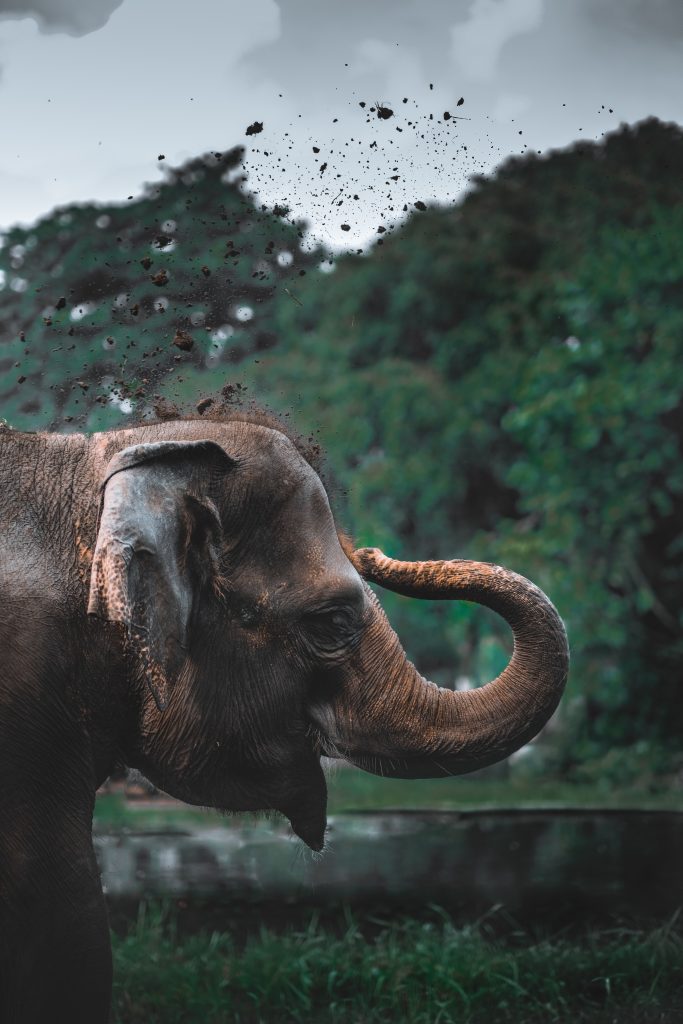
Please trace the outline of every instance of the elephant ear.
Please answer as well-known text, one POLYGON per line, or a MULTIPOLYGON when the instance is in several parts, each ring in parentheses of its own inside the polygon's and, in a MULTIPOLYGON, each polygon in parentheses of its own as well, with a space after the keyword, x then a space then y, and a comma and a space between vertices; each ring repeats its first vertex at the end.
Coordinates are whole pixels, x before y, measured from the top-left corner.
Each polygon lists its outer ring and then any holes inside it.
POLYGON ((201 590, 216 573, 221 526, 218 511, 208 495, 212 481, 236 465, 220 446, 208 440, 191 442, 164 442, 134 445, 116 454, 109 462, 101 488, 99 524, 91 574, 88 614, 125 625, 128 645, 139 658, 147 685, 160 711, 166 707, 172 687, 187 658, 192 613, 201 590))

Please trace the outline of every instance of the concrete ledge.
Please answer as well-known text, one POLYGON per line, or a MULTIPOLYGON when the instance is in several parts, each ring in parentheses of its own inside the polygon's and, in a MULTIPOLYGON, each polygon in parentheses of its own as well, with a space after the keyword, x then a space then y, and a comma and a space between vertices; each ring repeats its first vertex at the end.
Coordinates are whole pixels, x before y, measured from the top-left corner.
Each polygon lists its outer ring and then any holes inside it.
POLYGON ((393 812, 340 815, 330 819, 326 853, 313 856, 282 822, 233 820, 224 827, 184 831, 100 833, 94 837, 104 889, 110 898, 173 897, 221 897, 234 901, 300 901, 308 903, 435 903, 455 910, 480 913, 499 903, 512 913, 561 916, 564 909, 577 913, 622 912, 662 916, 683 905, 683 813, 655 811, 590 811, 565 809, 558 811, 393 812))

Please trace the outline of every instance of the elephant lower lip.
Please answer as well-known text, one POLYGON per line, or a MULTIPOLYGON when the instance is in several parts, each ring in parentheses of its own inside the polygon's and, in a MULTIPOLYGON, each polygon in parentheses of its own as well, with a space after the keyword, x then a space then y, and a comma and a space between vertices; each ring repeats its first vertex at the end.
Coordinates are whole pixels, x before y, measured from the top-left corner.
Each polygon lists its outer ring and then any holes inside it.
POLYGON ((280 799, 278 809, 289 819, 293 832, 315 852, 323 850, 325 844, 327 797, 327 788, 324 774, 318 757, 313 754, 308 762, 301 765, 297 778, 291 778, 284 799, 280 799))
POLYGON ((309 848, 315 852, 319 852, 324 849, 325 841, 325 833, 327 825, 326 817, 320 822, 304 822, 300 821, 295 818, 290 818, 290 823, 295 834, 306 843, 309 848))

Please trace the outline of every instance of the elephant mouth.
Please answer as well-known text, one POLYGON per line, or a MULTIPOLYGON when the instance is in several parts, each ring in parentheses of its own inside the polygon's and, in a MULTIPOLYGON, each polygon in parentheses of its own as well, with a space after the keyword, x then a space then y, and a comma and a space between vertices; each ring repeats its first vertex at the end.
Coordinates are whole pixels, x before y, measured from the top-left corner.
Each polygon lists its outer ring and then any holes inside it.
POLYGON ((327 784, 320 760, 320 754, 309 733, 305 743, 277 758, 265 760, 259 757, 236 761, 219 753, 215 748, 204 756, 198 754, 178 762, 161 761, 152 750, 144 754, 139 751, 127 751, 126 763, 142 772, 159 790, 187 804, 200 807, 211 807, 227 815, 242 812, 278 812, 288 820, 294 833, 313 851, 323 851, 327 824, 327 784))
POLYGON ((250 768, 242 774, 242 782, 235 787, 230 785, 226 794, 225 788, 214 804, 227 811, 276 811, 288 820, 294 833, 313 851, 318 852, 324 850, 327 825, 327 782, 318 756, 311 747, 310 752, 302 753, 277 766, 250 768))
POLYGON ((284 767, 280 766, 269 774, 265 788, 268 807, 279 812, 289 820, 292 830, 312 851, 319 852, 324 849, 327 826, 327 783, 318 752, 312 744, 306 752, 301 752, 284 767))

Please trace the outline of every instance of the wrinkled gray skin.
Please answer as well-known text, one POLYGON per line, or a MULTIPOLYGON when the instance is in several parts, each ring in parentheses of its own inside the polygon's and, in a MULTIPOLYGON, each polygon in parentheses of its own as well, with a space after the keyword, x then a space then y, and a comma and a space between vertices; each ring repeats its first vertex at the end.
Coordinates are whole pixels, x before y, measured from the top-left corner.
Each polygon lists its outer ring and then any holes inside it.
POLYGON ((29 1024, 58 1019, 94 1024, 108 1020, 111 966, 107 921, 90 835, 95 792, 118 760, 138 768, 162 789, 186 801, 231 810, 274 808, 288 817, 295 832, 314 850, 324 846, 326 791, 319 755, 345 756, 367 770, 400 777, 428 777, 469 771, 504 757, 536 734, 557 705, 567 672, 565 631, 549 601, 528 581, 497 567, 467 562, 395 563, 372 548, 354 552, 337 534, 323 486, 315 472, 283 433, 255 422, 188 419, 93 435, 27 435, 0 428, 0 629, 2 634, 0 694, 0 1021, 29 1024), (505 615, 515 632, 515 653, 503 676, 481 689, 458 694, 432 686, 407 660, 366 580, 416 597, 476 599, 505 615))

